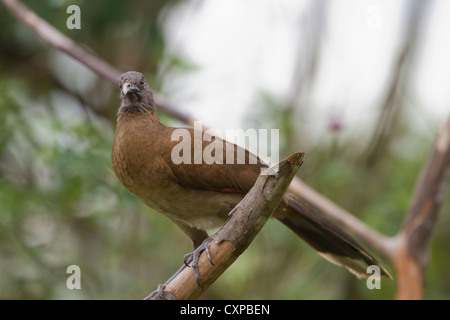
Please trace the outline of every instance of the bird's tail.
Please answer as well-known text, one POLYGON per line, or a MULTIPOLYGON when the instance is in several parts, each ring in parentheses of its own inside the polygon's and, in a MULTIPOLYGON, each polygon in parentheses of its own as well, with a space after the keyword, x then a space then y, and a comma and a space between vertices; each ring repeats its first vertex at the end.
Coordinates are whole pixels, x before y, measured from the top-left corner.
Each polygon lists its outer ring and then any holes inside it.
POLYGON ((363 248, 348 234, 318 211, 312 207, 306 202, 291 195, 285 195, 281 205, 275 216, 279 220, 320 253, 319 254, 332 263, 343 266, 359 278, 369 277, 373 273, 367 273, 367 268, 372 265, 378 266, 380 270, 380 275, 386 277, 393 279, 386 269, 376 261, 377 260, 363 248))

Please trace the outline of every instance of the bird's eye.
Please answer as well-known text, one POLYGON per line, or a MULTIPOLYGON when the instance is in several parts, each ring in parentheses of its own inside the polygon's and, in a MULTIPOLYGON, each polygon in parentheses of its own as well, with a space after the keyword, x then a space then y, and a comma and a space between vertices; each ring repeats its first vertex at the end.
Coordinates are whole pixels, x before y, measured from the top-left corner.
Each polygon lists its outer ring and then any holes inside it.
POLYGON ((120 81, 119 83, 119 87, 121 90, 122 86, 122 83, 120 81))
POLYGON ((144 83, 144 79, 141 79, 140 81, 140 85, 144 85, 145 81, 144 83))

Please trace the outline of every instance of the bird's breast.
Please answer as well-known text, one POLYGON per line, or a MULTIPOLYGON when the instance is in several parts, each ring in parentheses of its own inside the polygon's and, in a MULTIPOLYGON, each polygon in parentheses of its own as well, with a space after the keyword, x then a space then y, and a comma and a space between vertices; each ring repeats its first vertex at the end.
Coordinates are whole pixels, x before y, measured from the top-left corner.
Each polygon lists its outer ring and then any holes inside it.
POLYGON ((167 178, 163 169, 163 161, 160 152, 159 140, 155 138, 156 134, 151 123, 143 119, 141 120, 132 118, 133 122, 128 119, 118 122, 111 157, 113 170, 122 183, 132 192, 136 194, 148 193, 155 188, 161 187, 161 183, 167 178))

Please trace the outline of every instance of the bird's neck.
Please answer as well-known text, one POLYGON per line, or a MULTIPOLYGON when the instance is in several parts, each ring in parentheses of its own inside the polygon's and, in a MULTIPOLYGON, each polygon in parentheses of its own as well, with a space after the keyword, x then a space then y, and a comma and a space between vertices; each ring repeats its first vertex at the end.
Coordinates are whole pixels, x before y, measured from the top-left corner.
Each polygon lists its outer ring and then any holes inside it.
POLYGON ((117 114, 117 120, 116 135, 119 133, 127 135, 131 132, 139 132, 147 136, 150 131, 155 130, 159 131, 162 127, 166 127, 160 121, 157 115, 155 108, 140 104, 136 105, 127 104, 123 102, 117 114))
POLYGON ((123 99, 120 107, 118 111, 118 117, 129 115, 147 114, 152 116, 157 119, 156 111, 153 99, 145 96, 141 96, 136 94, 129 94, 123 99))

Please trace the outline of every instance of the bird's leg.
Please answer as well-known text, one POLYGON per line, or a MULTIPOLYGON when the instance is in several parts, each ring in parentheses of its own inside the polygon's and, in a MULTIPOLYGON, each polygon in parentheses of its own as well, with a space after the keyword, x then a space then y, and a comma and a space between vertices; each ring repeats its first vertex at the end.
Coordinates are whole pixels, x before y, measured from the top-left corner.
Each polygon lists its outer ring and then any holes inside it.
POLYGON ((198 264, 199 258, 203 251, 205 251, 208 259, 210 263, 214 266, 214 264, 211 257, 209 249, 210 244, 214 239, 214 235, 212 236, 207 238, 196 248, 195 248, 193 252, 189 253, 184 256, 184 262, 187 267, 190 263, 192 266, 198 287, 202 287, 202 285, 200 275, 198 269, 198 264))
POLYGON ((214 236, 208 237, 206 231, 196 228, 180 220, 172 218, 172 219, 185 233, 192 241, 194 247, 194 251, 185 255, 184 258, 184 262, 185 266, 189 267, 189 264, 192 263, 191 267, 192 266, 197 283, 199 287, 202 287, 199 273, 198 268, 198 260, 202 252, 205 251, 209 261, 214 266, 209 250, 209 245, 214 238, 214 236))

